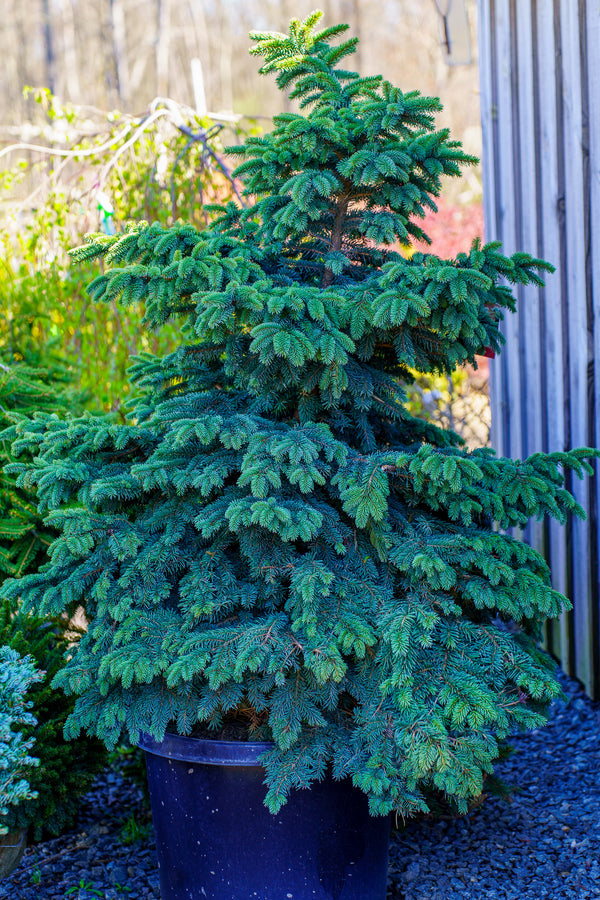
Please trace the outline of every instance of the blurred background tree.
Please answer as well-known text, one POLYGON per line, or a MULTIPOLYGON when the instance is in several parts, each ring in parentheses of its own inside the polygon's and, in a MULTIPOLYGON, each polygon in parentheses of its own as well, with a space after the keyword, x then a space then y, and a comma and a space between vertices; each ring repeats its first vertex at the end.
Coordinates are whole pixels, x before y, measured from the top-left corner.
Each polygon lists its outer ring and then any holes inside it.
MULTIPOLYGON (((31 161, 20 159, 24 142, 9 145, 0 151, 0 165, 4 156, 5 168, 0 177, 0 194, 7 214, 0 219, 0 363, 22 362, 52 370, 59 364, 87 407, 124 414, 123 406, 129 389, 126 374, 132 352, 165 352, 174 340, 172 328, 159 335, 141 327, 142 308, 135 304, 126 310, 92 304, 82 288, 94 270, 84 273, 69 266, 67 250, 82 242, 86 233, 100 230, 110 234, 125 229, 128 223, 143 219, 171 224, 180 217, 202 229, 208 222, 207 204, 225 200, 237 192, 221 149, 220 134, 223 126, 169 100, 153 102, 142 116, 94 111, 84 107, 62 106, 46 88, 31 92, 50 125, 44 136, 30 148, 31 161)), ((237 140, 238 127, 234 121, 227 126, 228 140, 237 140)))
MULTIPOLYGON (((125 372, 131 351, 165 352, 174 336, 167 330, 159 336, 139 327, 142 310, 93 306, 81 290, 91 273, 69 270, 65 249, 79 243, 87 231, 124 229, 127 222, 142 218, 170 223, 180 217, 201 227, 207 224, 206 200, 221 199, 235 190, 220 167, 223 144, 239 142, 241 133, 263 125, 289 101, 258 75, 248 52, 250 28, 286 29, 291 15, 305 16, 315 5, 323 6, 326 22, 347 21, 360 39, 357 63, 366 74, 379 72, 403 88, 439 96, 445 108, 437 121, 463 142, 467 153, 480 153, 479 106, 475 30, 475 0, 465 0, 474 58, 470 65, 447 66, 442 46, 438 0, 398 0, 382 4, 365 0, 199 0, 30 0, 0 0, 4 26, 0 35, 6 81, 0 100, 0 208, 5 214, 0 219, 0 354, 46 366, 49 357, 66 360, 74 386, 87 395, 87 407, 123 414, 128 388, 125 372), (52 147, 53 153, 42 154, 30 148, 37 145, 52 147), (67 155, 74 147, 89 155, 67 155)), ((434 239, 432 251, 447 257, 467 248, 482 229, 480 177, 476 167, 448 184, 438 222, 428 220, 425 229, 434 239)), ((459 429, 473 381, 462 376, 415 386, 412 410, 459 429)), ((487 441, 487 400, 463 432, 473 445, 487 441)))
MULTIPOLYGON (((53 0, 0 0, 3 25, 0 42, 5 77, 0 102, 1 138, 23 137, 23 122, 36 129, 43 127, 31 97, 22 96, 25 85, 45 86, 64 103, 86 104, 103 109, 115 108, 130 113, 139 113, 158 95, 203 111, 274 115, 284 102, 268 79, 261 79, 248 55, 248 32, 252 29, 284 30, 292 16, 304 17, 315 5, 323 8, 327 22, 347 21, 360 40, 358 66, 365 75, 380 73, 405 90, 417 87, 426 94, 440 96, 445 110, 439 122, 465 143, 467 151, 477 153, 480 140, 476 58, 469 66, 447 67, 440 41, 440 16, 434 0, 394 0, 385 4, 371 0, 231 0, 53 0)), ((465 0, 473 37, 471 44, 475 55, 475 0, 465 0)), ((476 189, 476 180, 469 180, 470 190, 476 189)))

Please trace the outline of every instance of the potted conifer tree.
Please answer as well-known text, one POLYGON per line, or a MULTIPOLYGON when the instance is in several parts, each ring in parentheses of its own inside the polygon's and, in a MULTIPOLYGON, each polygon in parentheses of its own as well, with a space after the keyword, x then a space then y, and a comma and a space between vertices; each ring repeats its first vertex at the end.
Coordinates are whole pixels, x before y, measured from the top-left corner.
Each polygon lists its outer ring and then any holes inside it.
POLYGON ((404 388, 412 370, 450 372, 486 346, 501 350, 500 318, 515 307, 509 284, 539 282, 546 264, 522 252, 505 258, 497 245, 479 246, 449 261, 418 253, 407 261, 393 247, 423 235, 418 220, 440 192, 440 179, 472 161, 434 122, 438 101, 343 68, 357 40, 338 40, 347 25, 318 30, 319 12, 292 24, 289 35, 255 33, 253 50, 304 111, 276 116, 273 131, 238 148, 250 207, 227 205, 209 230, 141 224, 125 235, 93 237, 74 259, 103 256, 109 266, 88 288, 96 301, 144 302, 148 328, 182 320, 182 346, 167 357, 140 356, 130 371, 136 394, 130 424, 109 424, 105 419, 41 416, 20 425, 15 450, 28 448, 37 458, 19 473, 20 484, 37 488, 47 520, 62 531, 43 570, 4 589, 31 610, 54 616, 86 603, 90 627, 57 682, 78 698, 67 728, 72 736, 85 729, 113 745, 124 733, 146 748, 164 898, 376 900, 384 897, 388 813, 410 817, 427 808, 427 795, 436 790, 463 809, 478 795, 508 733, 544 723, 549 702, 560 693, 551 662, 536 646, 542 622, 565 608, 567 600, 551 588, 548 567, 540 555, 505 532, 533 518, 581 513, 564 485, 564 471, 589 472, 588 450, 536 455, 522 461, 499 458, 489 449, 468 452, 457 437, 408 414, 404 388))

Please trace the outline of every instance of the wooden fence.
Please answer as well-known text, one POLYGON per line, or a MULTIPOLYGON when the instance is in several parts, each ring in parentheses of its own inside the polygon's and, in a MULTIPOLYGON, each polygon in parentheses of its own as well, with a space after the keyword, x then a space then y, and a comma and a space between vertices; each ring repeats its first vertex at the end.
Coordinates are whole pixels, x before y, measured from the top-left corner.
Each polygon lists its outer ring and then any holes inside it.
MULTIPOLYGON (((600 0, 478 0, 478 31, 482 111, 484 195, 486 240, 501 239, 507 254, 521 248, 551 261, 557 269, 543 290, 529 287, 518 290, 518 313, 505 319, 506 348, 491 365, 492 443, 500 453, 516 457, 579 446, 600 446, 600 0)), ((591 697, 600 698, 599 539, 600 477, 572 482, 573 494, 587 513, 587 521, 573 520, 566 529, 554 523, 532 523, 524 537, 544 552, 552 567, 554 585, 572 599, 575 608, 547 631, 546 644, 567 672, 581 679, 591 697)))

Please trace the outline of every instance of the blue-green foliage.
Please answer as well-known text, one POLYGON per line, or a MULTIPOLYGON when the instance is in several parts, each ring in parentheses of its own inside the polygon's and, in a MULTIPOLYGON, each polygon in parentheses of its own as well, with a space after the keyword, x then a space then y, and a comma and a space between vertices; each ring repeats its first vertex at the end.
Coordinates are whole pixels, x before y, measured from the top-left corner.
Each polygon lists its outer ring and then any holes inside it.
MULTIPOLYGON (((0 648, 0 816, 6 816, 12 807, 34 796, 27 779, 27 771, 38 764, 38 760, 29 754, 34 742, 34 738, 24 739, 20 729, 26 726, 35 725, 35 719, 28 710, 31 704, 26 700, 27 689, 36 681, 40 681, 43 675, 35 670, 32 662, 28 657, 22 658, 11 648, 4 646, 0 648)), ((0 817, 0 835, 8 831, 0 817)))
POLYGON ((409 415, 403 385, 411 369, 450 372, 485 346, 500 349, 499 319, 515 306, 509 285, 537 282, 546 264, 521 252, 507 259, 493 243, 447 261, 422 253, 404 260, 390 245, 421 233, 417 220, 439 193, 441 175, 454 175, 469 158, 432 123, 438 101, 338 68, 356 42, 331 44, 346 26, 316 32, 317 14, 282 35, 256 35, 256 51, 309 112, 277 116, 272 133, 239 147, 248 195, 259 198, 246 210, 228 204, 211 230, 141 224, 123 236, 95 236, 73 255, 78 259, 102 256, 108 267, 88 288, 95 300, 145 301, 147 325, 155 329, 178 317, 183 324, 182 346, 167 358, 138 357, 131 370, 137 392, 130 425, 115 425, 91 416, 67 419, 45 414, 17 426, 14 450, 36 453, 34 466, 13 467, 22 487, 38 491, 41 510, 60 532, 44 570, 4 589, 33 611, 52 616, 85 604, 91 624, 57 682, 79 697, 67 727, 71 735, 84 728, 114 745, 125 731, 134 742, 142 730, 160 739, 167 727, 186 735, 203 722, 216 730, 230 717, 246 718, 255 737, 272 737, 276 746, 265 758, 271 811, 331 765, 336 776, 349 776, 369 795, 373 814, 396 810, 405 817, 427 808, 425 796, 437 790, 463 808, 480 791, 507 734, 544 723, 549 701, 560 693, 551 663, 535 646, 542 622, 566 608, 567 600, 551 588, 548 566, 539 554, 503 532, 532 518, 582 513, 564 486, 565 471, 590 472, 587 449, 508 461, 487 450, 468 452, 457 437, 409 415))

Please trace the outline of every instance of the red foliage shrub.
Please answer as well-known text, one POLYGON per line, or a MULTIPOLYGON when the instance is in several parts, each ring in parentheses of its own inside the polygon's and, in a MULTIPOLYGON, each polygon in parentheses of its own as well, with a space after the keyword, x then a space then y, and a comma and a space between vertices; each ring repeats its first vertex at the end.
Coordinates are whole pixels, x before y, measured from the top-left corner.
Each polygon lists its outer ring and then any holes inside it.
POLYGON ((429 247, 426 243, 412 242, 415 250, 433 253, 443 258, 455 257, 460 252, 468 252, 474 239, 478 237, 483 238, 483 210, 481 204, 471 204, 467 205, 453 204, 441 198, 436 201, 438 208, 437 212, 428 211, 424 219, 417 222, 431 239, 432 243, 429 247))
MULTIPOLYGON (((452 203, 440 197, 436 202, 438 207, 438 212, 428 211, 424 219, 419 221, 419 225, 432 241, 431 245, 421 242, 412 241, 412 245, 416 251, 433 253, 443 258, 451 258, 462 252, 468 252, 474 239, 478 237, 483 239, 484 225, 482 204, 478 203, 466 205, 452 203)), ((478 367, 477 374, 479 378, 486 379, 489 372, 489 360, 484 357, 477 357, 478 367)))

